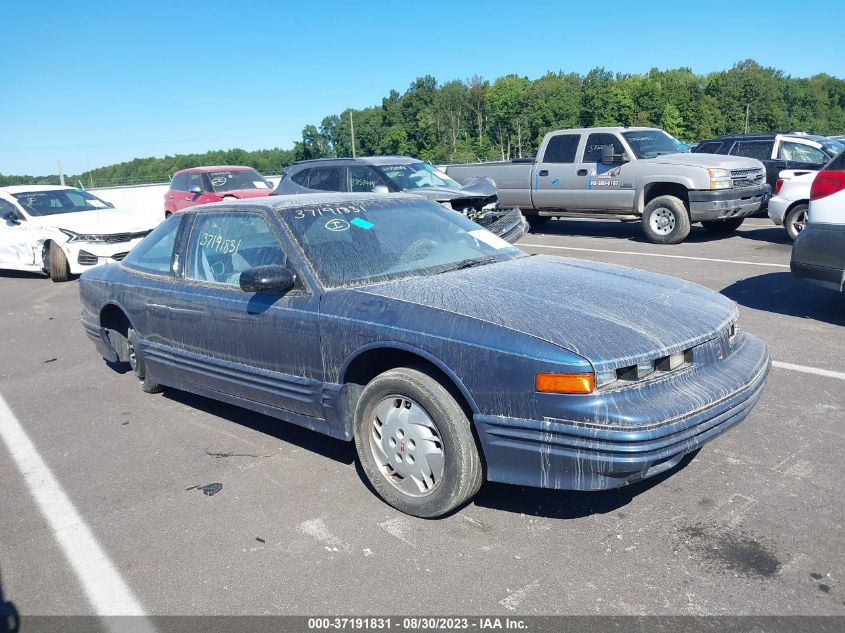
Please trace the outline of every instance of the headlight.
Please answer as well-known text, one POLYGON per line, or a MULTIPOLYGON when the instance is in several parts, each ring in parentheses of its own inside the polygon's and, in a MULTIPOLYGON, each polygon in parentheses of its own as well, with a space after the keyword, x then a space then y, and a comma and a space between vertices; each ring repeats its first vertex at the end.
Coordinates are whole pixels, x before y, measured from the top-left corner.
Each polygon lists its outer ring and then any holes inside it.
POLYGON ((733 185, 730 171, 726 169, 716 168, 708 168, 708 172, 710 176, 710 190, 728 189, 732 188, 733 185))
POLYGON ((103 242, 104 240, 103 235, 95 234, 78 234, 65 229, 58 229, 69 238, 67 242, 103 242))

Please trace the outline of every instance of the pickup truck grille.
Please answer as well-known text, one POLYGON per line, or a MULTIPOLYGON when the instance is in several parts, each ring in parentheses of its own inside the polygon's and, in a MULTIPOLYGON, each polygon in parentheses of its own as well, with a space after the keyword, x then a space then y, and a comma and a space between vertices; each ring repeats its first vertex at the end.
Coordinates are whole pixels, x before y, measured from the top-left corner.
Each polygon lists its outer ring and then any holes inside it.
POLYGON ((755 187, 761 185, 765 182, 765 171, 757 169, 739 169, 735 170, 731 170, 731 173, 733 188, 737 189, 755 187))

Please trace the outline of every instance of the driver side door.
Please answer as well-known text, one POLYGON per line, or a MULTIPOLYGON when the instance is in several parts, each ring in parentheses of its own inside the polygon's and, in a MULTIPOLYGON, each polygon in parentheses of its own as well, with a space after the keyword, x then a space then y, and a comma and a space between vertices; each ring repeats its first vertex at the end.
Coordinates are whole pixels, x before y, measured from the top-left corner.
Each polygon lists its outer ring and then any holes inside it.
POLYGON ((636 180, 636 160, 620 164, 602 164, 602 155, 604 148, 610 146, 615 154, 621 154, 627 151, 632 158, 633 156, 617 135, 609 133, 590 133, 583 148, 581 162, 576 165, 578 178, 578 187, 575 192, 575 204, 578 212, 606 212, 610 213, 631 212, 634 206, 634 184, 636 180))
POLYGON ((30 225, 13 203, 6 200, 0 199, 0 268, 11 269, 31 268, 35 265, 33 247, 33 238, 30 225), (18 220, 7 219, 7 214, 12 214, 18 220))

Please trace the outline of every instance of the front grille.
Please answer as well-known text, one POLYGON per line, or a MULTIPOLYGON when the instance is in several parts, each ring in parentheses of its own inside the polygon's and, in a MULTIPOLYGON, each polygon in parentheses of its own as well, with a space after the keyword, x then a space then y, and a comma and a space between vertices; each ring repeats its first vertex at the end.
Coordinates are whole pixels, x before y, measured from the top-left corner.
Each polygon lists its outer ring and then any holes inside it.
POLYGON ((731 170, 732 183, 734 188, 746 188, 755 187, 763 184, 765 180, 765 171, 757 169, 739 169, 735 170, 731 170))
POLYGON ((128 254, 128 250, 127 252, 123 252, 119 253, 113 255, 112 258, 113 259, 117 261, 122 261, 128 254))
POLYGON ((98 257, 95 255, 81 249, 78 254, 77 260, 78 264, 83 265, 95 265, 98 261, 98 257))
POLYGON ((108 244, 114 244, 127 242, 144 237, 151 231, 141 231, 143 232, 125 233, 121 233, 105 235, 102 236, 104 242, 108 244))

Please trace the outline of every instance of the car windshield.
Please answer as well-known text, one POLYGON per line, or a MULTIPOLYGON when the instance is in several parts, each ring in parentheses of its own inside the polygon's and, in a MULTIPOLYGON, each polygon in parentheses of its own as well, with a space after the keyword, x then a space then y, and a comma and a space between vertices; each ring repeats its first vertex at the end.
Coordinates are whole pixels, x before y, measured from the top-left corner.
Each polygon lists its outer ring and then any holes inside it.
POLYGON ((435 203, 421 199, 407 200, 366 199, 348 203, 307 206, 280 210, 279 215, 286 223, 324 286, 328 288, 346 287, 399 279, 437 274, 460 268, 489 264, 524 256, 521 251, 459 214, 447 210, 435 203))
POLYGON ((220 192, 240 190, 261 189, 271 189, 272 185, 254 169, 248 169, 246 170, 228 170, 210 171, 206 172, 214 192, 220 192))
POLYGON ((826 151, 830 157, 834 157, 840 154, 845 148, 845 143, 837 140, 831 139, 826 139, 819 141, 826 151))
POLYGON ((26 212, 32 216, 42 216, 100 209, 111 209, 112 205, 83 190, 73 189, 58 189, 56 190, 43 190, 17 193, 13 195, 22 206, 26 212))
POLYGON ((396 186, 401 190, 410 190, 427 187, 445 187, 453 189, 461 189, 462 185, 428 163, 418 162, 419 163, 375 165, 374 167, 396 186))
POLYGON ((626 139, 636 157, 640 159, 652 158, 667 154, 677 153, 684 150, 679 149, 678 141, 664 132, 659 130, 642 130, 634 131, 622 132, 622 136, 626 139))

